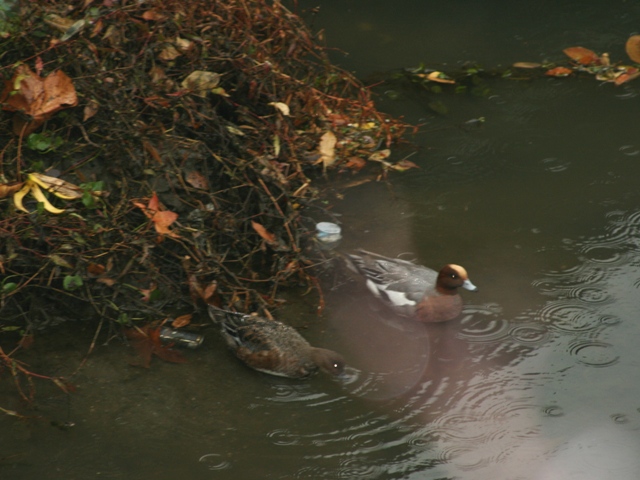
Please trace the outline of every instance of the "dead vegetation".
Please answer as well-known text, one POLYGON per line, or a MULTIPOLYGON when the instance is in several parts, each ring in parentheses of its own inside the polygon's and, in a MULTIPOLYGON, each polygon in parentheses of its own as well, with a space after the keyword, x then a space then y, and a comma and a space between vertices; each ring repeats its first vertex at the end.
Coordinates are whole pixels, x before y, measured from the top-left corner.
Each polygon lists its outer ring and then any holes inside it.
MULTIPOLYGON (((39 0, 14 6, 1 23, 2 95, 0 178, 0 307, 3 337, 16 330, 23 341, 42 327, 70 318, 96 323, 96 337, 119 334, 120 327, 194 311, 203 300, 248 311, 265 311, 277 302, 278 289, 290 283, 318 288, 313 268, 323 257, 313 245, 314 223, 326 217, 319 201, 318 180, 335 171, 360 169, 370 156, 400 137, 407 126, 376 111, 368 90, 349 74, 330 64, 324 50, 299 18, 277 1, 90 0, 78 1, 39 0)), ((24 376, 26 371, 11 367, 15 350, 0 356, 0 360, 14 376, 24 376)), ((395 168, 385 160, 375 168, 395 168)))

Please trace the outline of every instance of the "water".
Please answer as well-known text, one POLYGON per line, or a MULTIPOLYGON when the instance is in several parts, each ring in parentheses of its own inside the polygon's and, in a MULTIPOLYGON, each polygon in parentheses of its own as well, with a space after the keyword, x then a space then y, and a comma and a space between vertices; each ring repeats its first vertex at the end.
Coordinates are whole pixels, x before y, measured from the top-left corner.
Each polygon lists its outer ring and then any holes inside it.
MULTIPOLYGON (((638 313, 640 309, 640 188, 639 80, 617 88, 588 79, 541 79, 533 82, 493 81, 489 98, 441 95, 451 112, 443 117, 428 111, 425 95, 403 91, 398 101, 381 100, 385 109, 426 125, 416 140, 419 152, 410 159, 422 168, 393 176, 391 185, 375 182, 348 189, 335 207, 343 226, 342 248, 362 247, 391 256, 403 254, 433 268, 450 261, 465 265, 479 293, 462 292, 467 306, 460 320, 430 327, 391 319, 359 286, 339 281, 326 285, 327 312, 320 319, 313 313, 315 299, 305 297, 277 313, 316 344, 341 351, 351 364, 346 380, 338 381, 319 375, 305 382, 269 377, 247 369, 228 354, 221 339, 212 330, 199 350, 185 353, 191 362, 178 366, 154 360, 150 370, 127 366, 128 349, 116 342, 100 346, 73 380, 78 390, 68 397, 39 381, 37 407, 30 421, 0 416, 0 477, 10 479, 60 478, 199 479, 311 478, 396 479, 637 479, 640 475, 640 366, 638 313), (481 129, 461 130, 459 124, 482 115, 488 120, 481 129)), ((403 2, 403 8, 381 1, 322 2, 314 25, 326 27, 328 42, 352 53, 335 57, 362 76, 382 70, 426 63, 453 68, 469 59, 489 66, 562 57, 561 49, 580 44, 622 60, 624 42, 637 26, 640 8, 627 2, 532 2, 514 3, 497 2, 403 2)), ((56 331, 51 345, 37 341, 27 360, 33 369, 54 375, 71 375, 94 332, 72 323, 56 331)), ((0 407, 20 409, 6 381, 0 391, 0 407)))

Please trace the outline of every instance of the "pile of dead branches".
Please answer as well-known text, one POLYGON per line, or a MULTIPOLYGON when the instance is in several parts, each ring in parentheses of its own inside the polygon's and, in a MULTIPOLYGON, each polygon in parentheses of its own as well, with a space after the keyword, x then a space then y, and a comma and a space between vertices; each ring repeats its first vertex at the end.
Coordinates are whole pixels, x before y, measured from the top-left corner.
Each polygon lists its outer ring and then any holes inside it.
POLYGON ((111 328, 191 310, 203 300, 252 311, 269 308, 282 284, 316 284, 312 268, 321 257, 313 243, 314 223, 322 213, 316 179, 341 168, 360 168, 369 156, 401 136, 406 125, 377 112, 367 89, 349 74, 330 64, 325 52, 298 16, 276 1, 229 0, 221 3, 207 0, 87 0, 76 2, 42 0, 17 3, 0 24, 2 97, 0 176, 0 331, 19 328, 23 334, 68 318, 96 319, 111 328))

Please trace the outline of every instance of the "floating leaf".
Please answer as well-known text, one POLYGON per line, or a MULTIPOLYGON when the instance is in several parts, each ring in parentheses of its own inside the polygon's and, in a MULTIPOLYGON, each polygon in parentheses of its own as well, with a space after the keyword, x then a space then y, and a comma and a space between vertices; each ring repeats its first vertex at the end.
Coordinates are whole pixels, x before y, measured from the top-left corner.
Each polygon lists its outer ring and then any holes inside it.
POLYGON ((438 83, 451 84, 455 84, 456 82, 445 74, 441 72, 435 71, 430 73, 425 77, 429 80, 438 83))
POLYGON ((573 60, 578 63, 585 66, 594 65, 600 65, 600 57, 593 51, 583 47, 570 47, 563 50, 563 52, 573 60))
POLYGON ((545 72, 545 75, 557 77, 565 77, 573 73, 574 72, 570 69, 565 67, 556 67, 545 72))
POLYGON ((625 47, 626 52, 629 57, 633 62, 640 63, 640 35, 632 35, 627 41, 625 47))
POLYGON ((532 69, 539 68, 543 65, 542 64, 534 62, 517 62, 513 64, 513 67, 527 69, 532 69))

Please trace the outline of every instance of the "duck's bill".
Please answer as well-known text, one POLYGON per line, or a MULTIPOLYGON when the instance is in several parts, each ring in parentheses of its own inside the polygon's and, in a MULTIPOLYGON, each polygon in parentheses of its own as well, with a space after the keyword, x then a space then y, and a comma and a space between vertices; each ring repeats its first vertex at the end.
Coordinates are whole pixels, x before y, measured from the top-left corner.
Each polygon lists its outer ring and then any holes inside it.
POLYGON ((465 280, 462 286, 464 288, 470 291, 477 291, 478 289, 471 281, 467 280, 465 280))

